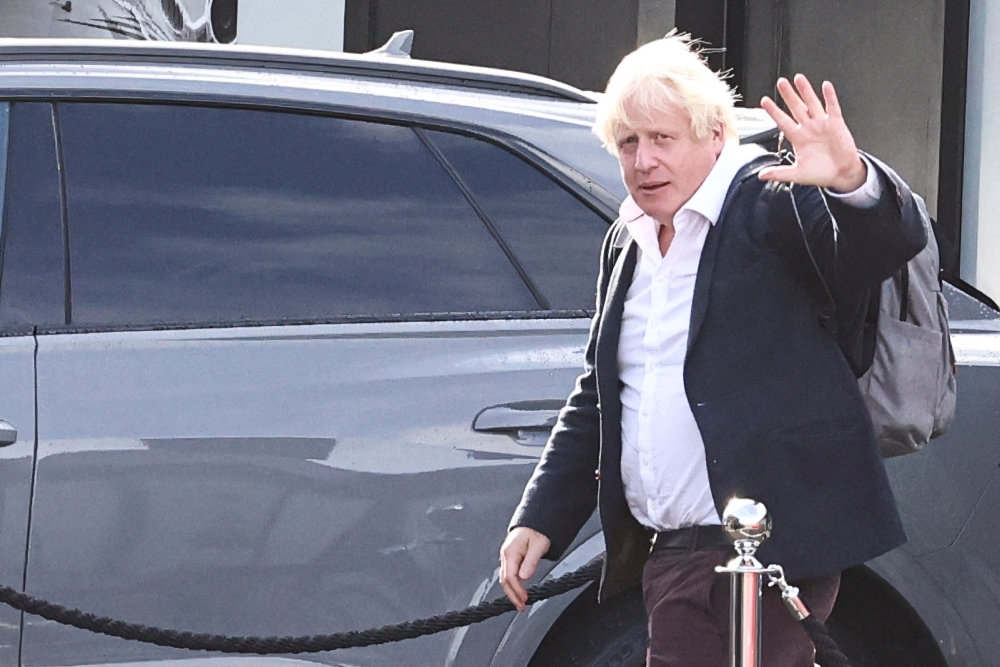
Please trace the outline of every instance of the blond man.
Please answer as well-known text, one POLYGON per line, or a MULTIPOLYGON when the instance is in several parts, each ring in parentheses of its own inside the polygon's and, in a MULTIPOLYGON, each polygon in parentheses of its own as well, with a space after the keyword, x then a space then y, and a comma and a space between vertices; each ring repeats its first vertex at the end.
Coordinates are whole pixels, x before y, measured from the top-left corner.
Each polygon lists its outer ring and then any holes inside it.
MULTIPOLYGON (((824 81, 821 100, 803 75, 776 84, 790 115, 766 97, 761 103, 793 146, 795 162, 781 166, 758 146, 739 146, 734 124, 732 92, 683 36, 672 35, 639 48, 620 62, 599 105, 595 131, 619 163, 628 194, 602 248, 597 304, 584 367, 512 519, 500 556, 501 585, 519 610, 526 605, 525 585, 542 558, 558 559, 597 506, 607 549, 599 596, 602 601, 641 581, 649 620, 651 667, 722 667, 728 663, 728 585, 713 569, 732 554, 720 525, 720 511, 732 496, 764 501, 772 514, 776 533, 758 552, 762 561, 781 564, 818 617, 826 619, 836 598, 840 573, 906 541, 855 376, 862 368, 861 330, 873 289, 925 246, 925 233, 908 187, 873 157, 860 153, 843 118, 833 85, 824 81), (833 296, 838 329, 821 315, 833 296), (817 293, 820 276, 833 295, 817 293)), ((812 667, 813 647, 769 590, 764 597, 763 665, 812 667)))

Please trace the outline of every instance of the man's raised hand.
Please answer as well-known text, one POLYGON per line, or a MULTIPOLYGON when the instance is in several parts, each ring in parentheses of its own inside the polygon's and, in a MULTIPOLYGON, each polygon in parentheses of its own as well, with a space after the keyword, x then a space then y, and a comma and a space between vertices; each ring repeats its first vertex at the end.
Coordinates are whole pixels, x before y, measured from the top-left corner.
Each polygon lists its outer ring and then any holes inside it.
POLYGON ((786 113, 769 97, 762 97, 761 105, 769 114, 792 145, 796 161, 791 165, 766 168, 760 172, 760 179, 819 186, 843 193, 854 191, 865 183, 867 169, 859 154, 853 137, 844 120, 834 86, 828 81, 822 82, 823 101, 822 103, 808 80, 802 73, 794 76, 794 86, 784 77, 777 79, 777 89, 792 115, 786 113))
POLYGON ((500 550, 500 583, 507 596, 519 611, 525 611, 528 595, 523 583, 534 575, 539 562, 552 545, 549 538, 535 530, 525 527, 516 527, 509 532, 500 550))

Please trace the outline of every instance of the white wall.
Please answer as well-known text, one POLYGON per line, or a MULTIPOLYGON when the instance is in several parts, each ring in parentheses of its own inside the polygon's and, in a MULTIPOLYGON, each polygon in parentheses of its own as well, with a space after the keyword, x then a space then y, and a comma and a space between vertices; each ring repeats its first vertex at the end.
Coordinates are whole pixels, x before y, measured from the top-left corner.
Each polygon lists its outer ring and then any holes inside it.
POLYGON ((237 15, 237 44, 283 46, 343 51, 344 38, 345 0, 239 0, 237 15))
POLYGON ((1000 300, 1000 0, 972 0, 971 5, 966 122, 961 261, 961 278, 996 300, 1000 300))

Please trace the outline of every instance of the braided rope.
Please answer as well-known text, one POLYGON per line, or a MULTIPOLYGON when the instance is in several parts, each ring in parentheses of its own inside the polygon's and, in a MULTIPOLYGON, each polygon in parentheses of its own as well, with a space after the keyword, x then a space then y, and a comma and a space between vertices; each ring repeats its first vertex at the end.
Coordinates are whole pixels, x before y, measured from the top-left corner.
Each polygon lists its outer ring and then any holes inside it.
MULTIPOLYGON (((63 606, 25 594, 5 586, 0 586, 0 602, 16 609, 62 624, 110 636, 168 647, 229 653, 258 654, 285 654, 314 653, 346 648, 378 645, 431 634, 479 622, 514 610, 513 604, 504 597, 440 615, 362 631, 349 631, 323 635, 301 636, 232 636, 180 631, 130 623, 63 606)), ((598 560, 578 570, 527 589, 529 605, 569 591, 599 578, 604 561, 598 560)))
POLYGON ((803 626, 816 648, 816 662, 822 667, 851 667, 847 657, 829 634, 824 624, 818 619, 811 615, 801 621, 803 626))
MULTIPOLYGON (((67 607, 27 595, 7 586, 0 586, 0 602, 20 611, 36 615, 51 621, 104 635, 167 647, 228 653, 261 655, 315 653, 347 648, 379 645, 436 633, 480 622, 514 610, 513 604, 504 597, 436 616, 365 630, 306 636, 233 636, 173 630, 126 622, 67 607)), ((598 560, 580 569, 528 589, 528 604, 533 604, 577 588, 599 578, 604 561, 598 560)), ((851 667, 847 657, 842 653, 822 622, 811 615, 800 621, 816 648, 816 662, 822 667, 851 667)))

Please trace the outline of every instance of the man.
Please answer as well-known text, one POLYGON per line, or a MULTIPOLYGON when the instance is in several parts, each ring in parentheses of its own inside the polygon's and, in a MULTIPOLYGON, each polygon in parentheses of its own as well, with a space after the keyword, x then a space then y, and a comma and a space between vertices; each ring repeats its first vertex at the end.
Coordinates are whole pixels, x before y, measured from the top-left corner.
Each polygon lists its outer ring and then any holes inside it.
MULTIPOLYGON (((757 146, 738 146, 733 118, 733 94, 683 37, 674 35, 641 47, 621 61, 599 105, 595 131, 618 159, 629 195, 603 246, 597 301, 584 367, 527 487, 501 551, 501 585, 519 610, 526 602, 524 582, 533 575, 540 558, 559 558, 597 504, 606 541, 606 559, 599 595, 603 600, 641 579, 650 622, 649 666, 720 667, 728 662, 728 584, 713 569, 733 555, 720 525, 720 511, 732 496, 765 502, 774 520, 774 536, 758 551, 762 562, 781 564, 819 619, 830 614, 842 570, 883 553, 906 541, 856 380, 862 327, 872 289, 926 245, 926 235, 907 186, 870 156, 861 156, 842 116, 833 85, 825 82, 822 102, 804 76, 777 82, 791 116, 766 97, 761 102, 794 148, 795 163, 779 166, 757 146)), ((763 600, 763 665, 812 667, 813 647, 770 589, 763 600)))

